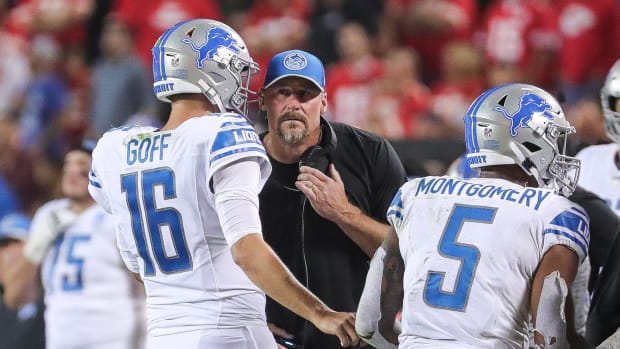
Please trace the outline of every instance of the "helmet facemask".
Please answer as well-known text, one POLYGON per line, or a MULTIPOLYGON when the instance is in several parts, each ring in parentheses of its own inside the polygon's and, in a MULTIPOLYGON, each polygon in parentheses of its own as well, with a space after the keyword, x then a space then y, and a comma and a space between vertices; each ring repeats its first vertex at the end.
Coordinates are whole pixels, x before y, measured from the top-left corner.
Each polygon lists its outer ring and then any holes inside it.
POLYGON ((203 94, 208 98, 210 102, 218 107, 221 113, 232 110, 243 115, 247 115, 247 102, 251 94, 256 96, 256 92, 250 89, 251 77, 260 71, 258 64, 251 60, 247 60, 238 55, 233 51, 225 47, 221 47, 212 59, 221 67, 226 67, 229 76, 228 79, 234 81, 234 85, 239 87, 232 93, 225 93, 221 91, 228 91, 229 87, 219 87, 222 85, 230 83, 226 78, 217 72, 204 72, 206 81, 201 79, 197 82, 203 89, 203 94))
POLYGON ((610 70, 600 93, 601 101, 605 123, 605 129, 608 137, 613 141, 620 144, 620 110, 617 109, 617 102, 620 97, 620 60, 618 60, 610 70))
MULTIPOLYGON (((580 159, 566 155, 567 145, 567 135, 575 132, 575 127, 553 123, 549 123, 542 134, 540 135, 553 151, 554 155, 538 179, 541 187, 549 188, 562 195, 567 197, 571 195, 576 188, 580 171, 580 159)), ((537 159, 540 163, 544 163, 543 159, 537 159)))

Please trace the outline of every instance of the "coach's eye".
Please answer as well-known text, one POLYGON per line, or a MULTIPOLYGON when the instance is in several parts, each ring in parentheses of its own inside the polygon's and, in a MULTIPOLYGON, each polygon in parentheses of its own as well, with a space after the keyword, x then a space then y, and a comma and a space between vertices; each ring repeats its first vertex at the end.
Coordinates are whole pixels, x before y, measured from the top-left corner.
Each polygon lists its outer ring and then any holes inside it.
POLYGON ((282 89, 277 90, 278 94, 285 96, 290 96, 292 92, 288 89, 282 88, 282 89))

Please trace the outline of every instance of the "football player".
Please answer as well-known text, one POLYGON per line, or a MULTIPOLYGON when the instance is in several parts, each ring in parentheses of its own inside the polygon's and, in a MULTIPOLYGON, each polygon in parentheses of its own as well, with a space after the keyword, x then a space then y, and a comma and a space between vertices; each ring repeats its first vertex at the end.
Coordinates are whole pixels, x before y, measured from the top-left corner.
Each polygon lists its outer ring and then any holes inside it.
POLYGON ((606 132, 607 136, 612 142, 608 144, 592 145, 581 150, 576 156, 582 163, 582 169, 579 181, 579 185, 605 199, 616 214, 620 215, 620 154, 619 150, 620 136, 620 60, 618 60, 609 71, 605 82, 600 93, 606 132))
POLYGON ((579 161, 565 155, 565 143, 560 141, 574 131, 556 100, 544 90, 528 84, 507 84, 490 89, 476 99, 464 117, 467 160, 471 167, 480 169, 480 178, 462 179, 447 176, 417 178, 403 185, 395 197, 387 214, 392 230, 373 259, 357 315, 356 328, 361 338, 381 347, 420 348, 522 348, 527 346, 530 317, 535 327, 535 342, 542 348, 588 348, 587 342, 574 331, 570 290, 579 262, 586 258, 589 240, 588 217, 584 211, 566 198, 575 188, 579 171, 579 161), (402 331, 396 330, 394 318, 402 307, 402 331))
POLYGON ((50 201, 39 208, 33 218, 29 237, 18 260, 14 262, 6 272, 4 302, 17 309, 27 301, 29 285, 40 275, 44 289, 46 349, 128 349, 141 348, 144 334, 144 302, 138 291, 140 287, 123 265, 116 246, 114 221, 88 194, 88 175, 94 142, 86 142, 81 146, 70 151, 65 155, 61 183, 61 188, 64 198, 50 201))
MULTIPOLYGON (((592 145, 582 149, 576 156, 582 161, 582 171, 579 180, 579 185, 603 198, 614 212, 620 216, 620 153, 619 149, 620 139, 620 60, 618 60, 609 71, 600 93, 606 133, 612 142, 608 144, 592 145)), ((589 341, 596 344, 601 342, 609 348, 615 348, 620 347, 620 300, 618 289, 620 285, 620 266, 617 255, 620 250, 620 239, 616 225, 616 237, 609 236, 610 242, 606 247, 610 247, 607 259, 603 265, 592 297, 592 304, 587 323, 587 329, 586 334, 589 341)))
POLYGON ((334 312, 298 282, 262 238, 258 207, 258 194, 270 173, 271 167, 260 139, 244 115, 250 77, 259 70, 241 37, 227 25, 209 19, 194 19, 177 24, 162 34, 153 48, 154 92, 160 100, 171 103, 171 112, 163 128, 128 126, 110 130, 100 139, 95 150, 89 189, 94 198, 113 214, 118 224, 118 244, 127 267, 144 281, 147 296, 148 348, 261 348, 276 348, 276 343, 267 326, 265 316, 265 291, 274 299, 310 321, 324 332, 337 335, 342 346, 357 343, 353 314, 334 312))

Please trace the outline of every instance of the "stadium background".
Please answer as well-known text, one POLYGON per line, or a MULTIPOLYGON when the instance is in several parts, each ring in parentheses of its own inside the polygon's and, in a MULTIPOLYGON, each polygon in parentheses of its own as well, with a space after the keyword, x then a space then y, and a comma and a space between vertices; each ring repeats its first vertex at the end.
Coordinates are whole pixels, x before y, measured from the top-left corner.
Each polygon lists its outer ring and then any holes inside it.
MULTIPOLYGON (((572 154, 583 145, 608 142, 604 133, 598 93, 607 70, 617 58, 620 45, 620 2, 616 0, 361 0, 175 0, 136 1, 132 0, 0 0, 0 192, 0 216, 16 210, 31 215, 42 203, 55 197, 62 156, 67 149, 87 138, 98 138, 107 128, 128 123, 160 124, 169 107, 153 98, 151 83, 150 48, 161 32, 178 21, 196 16, 223 20, 241 33, 254 59, 264 68, 273 53, 292 48, 306 49, 320 57, 327 67, 328 119, 345 122, 390 138, 410 175, 443 173, 449 164, 464 151, 462 139, 462 115, 474 98, 489 86, 512 81, 533 83, 547 89, 563 101, 567 117, 579 129, 571 144, 572 154)), ((253 104, 249 115, 259 130, 264 129, 264 119, 253 104)), ((253 89, 260 88, 262 74, 253 78, 253 89)))

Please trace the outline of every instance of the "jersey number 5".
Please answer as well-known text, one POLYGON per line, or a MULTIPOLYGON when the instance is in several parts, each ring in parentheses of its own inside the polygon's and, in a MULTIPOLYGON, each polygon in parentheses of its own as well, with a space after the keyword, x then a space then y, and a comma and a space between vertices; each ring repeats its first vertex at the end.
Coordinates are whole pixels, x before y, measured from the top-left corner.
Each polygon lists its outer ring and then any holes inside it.
POLYGON ((143 259, 145 268, 144 276, 153 276, 156 272, 150 255, 154 256, 160 270, 166 274, 176 273, 192 269, 192 260, 187 246, 180 212, 172 207, 161 208, 156 206, 155 188, 159 186, 162 190, 164 200, 176 198, 175 173, 169 168, 159 168, 135 173, 130 173, 121 176, 121 189, 126 194, 127 204, 130 212, 132 229, 140 257, 143 259), (164 239, 162 232, 162 227, 167 227, 170 233, 173 249, 172 253, 166 253, 164 239), (151 251, 149 251, 146 239, 147 235, 150 240, 151 251), (140 179, 142 186, 137 186, 140 179), (143 222, 146 222, 146 232, 143 222))
POLYGON ((427 304, 433 307, 459 311, 465 310, 474 277, 480 256, 477 246, 456 242, 465 222, 471 222, 491 224, 495 216, 496 208, 456 205, 453 209, 439 242, 438 250, 440 255, 446 258, 455 259, 461 261, 453 291, 447 292, 442 290, 442 286, 445 276, 445 272, 429 271, 424 289, 424 299, 427 304))

